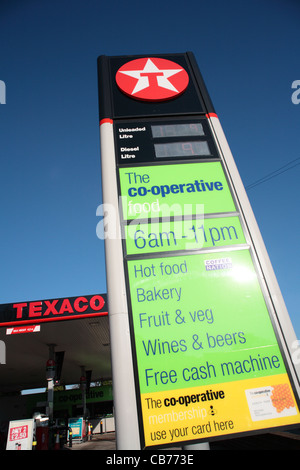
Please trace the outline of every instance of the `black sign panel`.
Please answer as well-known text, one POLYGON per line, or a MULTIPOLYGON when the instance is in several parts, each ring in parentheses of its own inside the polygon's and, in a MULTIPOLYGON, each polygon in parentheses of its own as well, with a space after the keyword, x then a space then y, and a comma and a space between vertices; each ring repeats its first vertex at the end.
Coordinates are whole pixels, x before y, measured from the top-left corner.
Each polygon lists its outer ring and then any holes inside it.
MULTIPOLYGON (((188 52, 188 53, 168 55, 147 55, 148 60, 152 58, 155 67, 155 59, 159 58, 171 61, 183 68, 187 74, 189 79, 187 88, 181 93, 175 94, 173 98, 159 101, 151 101, 135 99, 135 93, 129 96, 121 90, 116 81, 116 75, 120 68, 126 64, 146 56, 128 56, 114 57, 100 56, 98 60, 99 91, 100 111, 100 120, 106 118, 114 119, 118 118, 172 116, 182 115, 184 109, 184 114, 203 114, 214 112, 209 96, 206 91, 205 85, 195 60, 193 54, 188 52), (106 92, 110 89, 111 93, 106 92)), ((131 73, 143 79, 147 79, 144 75, 142 70, 138 71, 133 70, 131 73)), ((156 77, 160 72, 155 73, 153 72, 156 77)))

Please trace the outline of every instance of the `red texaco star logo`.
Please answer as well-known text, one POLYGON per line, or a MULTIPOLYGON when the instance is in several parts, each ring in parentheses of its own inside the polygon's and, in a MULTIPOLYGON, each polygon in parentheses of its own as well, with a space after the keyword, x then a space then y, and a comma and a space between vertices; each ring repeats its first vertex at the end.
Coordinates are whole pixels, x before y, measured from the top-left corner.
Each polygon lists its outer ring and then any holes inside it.
POLYGON ((133 60, 124 64, 116 73, 116 81, 119 88, 127 95, 139 100, 150 101, 163 101, 175 97, 184 92, 188 85, 189 79, 187 72, 180 66, 172 61, 160 58, 142 58, 133 60))

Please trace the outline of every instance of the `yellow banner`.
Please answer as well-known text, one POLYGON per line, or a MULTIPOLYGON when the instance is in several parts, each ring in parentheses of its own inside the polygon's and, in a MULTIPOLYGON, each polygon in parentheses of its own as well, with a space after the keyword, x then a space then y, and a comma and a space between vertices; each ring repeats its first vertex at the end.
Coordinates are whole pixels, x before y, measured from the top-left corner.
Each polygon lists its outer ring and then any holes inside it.
POLYGON ((208 440, 213 437, 252 431, 286 425, 299 424, 300 420, 299 411, 290 384, 287 374, 266 377, 218 384, 210 386, 186 388, 173 391, 146 393, 141 395, 145 442, 146 447, 202 440, 208 440))

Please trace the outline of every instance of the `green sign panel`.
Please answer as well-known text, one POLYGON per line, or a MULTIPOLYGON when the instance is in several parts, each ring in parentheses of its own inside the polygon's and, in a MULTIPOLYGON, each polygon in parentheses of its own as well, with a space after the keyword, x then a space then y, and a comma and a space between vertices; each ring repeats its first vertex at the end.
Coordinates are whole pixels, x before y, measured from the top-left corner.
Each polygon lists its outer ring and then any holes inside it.
POLYGON ((296 422, 299 418, 295 400, 292 393, 283 360, 249 250, 245 248, 226 251, 132 260, 128 262, 128 271, 141 403, 144 421, 145 442, 148 446, 166 443, 173 443, 185 439, 207 438, 229 432, 238 432, 278 425, 283 417, 290 423, 296 422), (276 401, 278 387, 283 389, 286 396, 286 405, 281 409, 276 401))
POLYGON ((245 244, 245 239, 239 217, 226 217, 186 220, 169 221, 161 223, 155 222, 148 224, 132 224, 125 226, 125 234, 127 254, 140 254, 198 249, 230 245, 245 244))
POLYGON ((237 211, 221 164, 221 162, 202 162, 198 163, 163 165, 123 168, 119 169, 121 191, 124 220, 128 220, 158 217, 164 217, 201 214, 208 214, 237 211))
POLYGON ((134 327, 138 360, 141 392, 152 391, 160 391, 173 388, 174 381, 155 378, 153 373, 157 370, 176 371, 176 386, 182 388, 190 386, 192 382, 199 384, 224 382, 256 377, 266 374, 281 373, 285 371, 273 329, 248 249, 229 252, 213 253, 130 261, 128 264, 134 327), (258 362, 256 367, 250 365, 250 356, 257 359, 259 355, 269 358, 264 366, 258 362), (203 366, 198 378, 190 372, 194 366, 203 366))

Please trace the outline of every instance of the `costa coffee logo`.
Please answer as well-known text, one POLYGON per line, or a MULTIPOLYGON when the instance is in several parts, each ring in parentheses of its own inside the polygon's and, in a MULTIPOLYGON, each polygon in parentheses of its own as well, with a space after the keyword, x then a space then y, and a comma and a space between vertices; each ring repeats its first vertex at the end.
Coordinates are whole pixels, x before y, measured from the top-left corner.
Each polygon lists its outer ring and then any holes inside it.
POLYGON ((189 81, 188 75, 184 68, 172 61, 160 58, 139 58, 126 63, 116 72, 116 82, 121 91, 127 95, 138 100, 147 101, 162 101, 171 99, 183 93, 187 88, 189 81))

